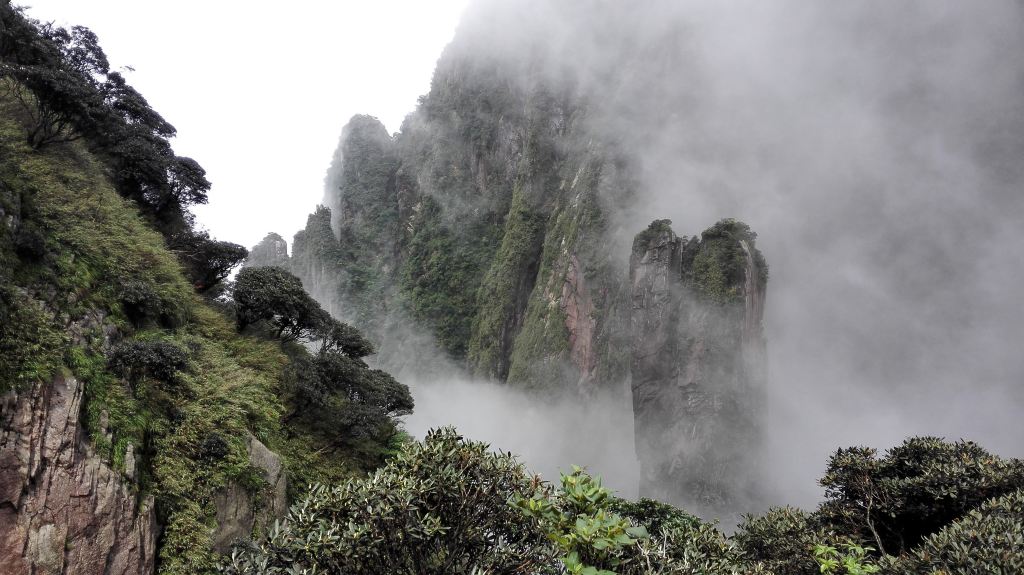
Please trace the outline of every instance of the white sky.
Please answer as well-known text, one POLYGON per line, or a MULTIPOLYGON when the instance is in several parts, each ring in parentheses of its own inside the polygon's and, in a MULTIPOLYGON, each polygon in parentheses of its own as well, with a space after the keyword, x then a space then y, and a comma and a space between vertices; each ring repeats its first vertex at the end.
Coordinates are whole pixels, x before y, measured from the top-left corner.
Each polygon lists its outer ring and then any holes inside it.
POLYGON ((113 68, 132 66, 136 71, 126 73, 127 79, 179 132, 173 143, 176 153, 199 160, 213 184, 208 205, 195 207, 200 222, 216 237, 251 247, 272 230, 289 240, 323 196, 323 179, 344 123, 356 113, 378 116, 392 133, 398 130, 405 115, 414 109, 418 96, 427 92, 437 58, 452 37, 467 0, 354 0, 332 1, 294 0, 290 2, 187 0, 168 1, 108 0, 15 0, 30 7, 30 16, 64 25, 85 25, 97 34, 113 68))

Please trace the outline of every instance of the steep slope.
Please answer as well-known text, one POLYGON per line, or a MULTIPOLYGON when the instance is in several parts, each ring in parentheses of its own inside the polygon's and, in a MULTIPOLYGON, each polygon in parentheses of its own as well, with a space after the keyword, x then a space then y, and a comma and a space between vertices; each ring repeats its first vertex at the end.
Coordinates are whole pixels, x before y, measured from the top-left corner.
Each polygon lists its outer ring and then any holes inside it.
POLYGON ((0 360, 0 551, 4 573, 165 573, 203 573, 213 568, 214 550, 225 551, 233 539, 260 530, 285 511, 287 484, 302 486, 317 480, 335 481, 361 471, 369 464, 356 455, 325 448, 324 442, 301 427, 282 425, 281 417, 290 409, 281 395, 288 358, 277 343, 237 335, 232 319, 197 296, 165 241, 112 186, 104 164, 79 144, 55 144, 36 151, 27 146, 14 103, 0 98, 0 360))

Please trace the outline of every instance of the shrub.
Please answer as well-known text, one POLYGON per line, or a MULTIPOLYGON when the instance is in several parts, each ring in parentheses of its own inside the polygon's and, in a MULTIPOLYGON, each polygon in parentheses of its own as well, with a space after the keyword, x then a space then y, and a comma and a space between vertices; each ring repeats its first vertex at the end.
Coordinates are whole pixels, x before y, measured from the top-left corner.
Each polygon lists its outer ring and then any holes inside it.
POLYGON ((292 573, 344 573, 354 575, 449 575, 455 573, 485 573, 507 575, 551 573, 551 549, 537 522, 507 503, 511 496, 529 497, 538 484, 525 473, 521 464, 511 455, 491 452, 486 444, 467 441, 450 428, 429 432, 424 442, 409 443, 394 460, 368 478, 351 480, 337 487, 316 486, 292 508, 285 521, 272 529, 266 541, 237 547, 221 570, 232 575, 261 575, 292 573))
POLYGON ((888 451, 884 457, 878 458, 874 449, 859 447, 839 450, 832 457, 821 483, 826 488, 826 500, 816 512, 821 521, 836 531, 876 546, 881 552, 897 555, 916 546, 926 537, 987 500, 1024 488, 1024 462, 1015 459, 1003 460, 970 441, 948 443, 933 437, 915 437, 888 451))
POLYGON ((762 516, 746 515, 732 539, 747 558, 762 562, 773 571, 790 575, 819 575, 819 565, 814 558, 813 551, 816 545, 832 541, 831 536, 824 530, 816 526, 814 520, 802 510, 787 506, 771 508, 762 516))
POLYGON ((174 235, 169 242, 169 247, 176 253, 196 291, 206 293, 223 281, 237 265, 241 264, 248 256, 248 250, 241 245, 212 239, 207 232, 187 230, 174 235))
POLYGON ((42 304, 27 296, 25 292, 7 287, 4 277, 0 276, 0 393, 13 389, 22 389, 43 378, 50 377, 61 367, 66 338, 65 333, 54 324, 52 314, 42 304))
POLYGON ((151 378, 163 383, 173 385, 177 383, 177 374, 188 367, 188 357, 183 349, 172 343, 157 341, 130 341, 115 346, 108 354, 108 365, 111 370, 135 385, 144 378, 151 378))
POLYGON ((572 474, 561 474, 560 489, 552 493, 547 485, 539 485, 531 497, 517 497, 512 500, 527 516, 536 519, 557 547, 566 572, 572 574, 601 575, 615 575, 612 569, 618 570, 638 560, 636 543, 649 535, 644 527, 634 525, 610 508, 611 493, 596 479, 588 475, 579 467, 574 467, 572 474))
POLYGON ((946 575, 970 575, 982 573, 1024 573, 1024 491, 1018 491, 992 499, 936 533, 925 538, 921 545, 908 554, 897 559, 889 558, 884 562, 888 571, 895 573, 940 573, 946 575))
POLYGON ((321 352, 334 351, 340 352, 352 358, 361 358, 376 353, 373 345, 356 328, 332 318, 325 322, 315 335, 321 343, 321 352))
POLYGON ((296 359, 293 367, 295 412, 293 416, 336 445, 352 445, 355 440, 370 439, 384 445, 396 430, 395 418, 412 413, 413 400, 408 388, 383 371, 370 369, 359 359, 336 352, 322 352, 310 359, 296 359))
POLYGON ((46 253, 46 240, 37 225, 31 222, 24 222, 19 226, 14 243, 16 252, 19 257, 25 260, 32 261, 40 261, 46 253))
POLYGON ((200 448, 200 453, 203 458, 211 460, 222 460, 230 454, 230 446, 226 439, 218 433, 214 432, 210 432, 204 439, 200 448))

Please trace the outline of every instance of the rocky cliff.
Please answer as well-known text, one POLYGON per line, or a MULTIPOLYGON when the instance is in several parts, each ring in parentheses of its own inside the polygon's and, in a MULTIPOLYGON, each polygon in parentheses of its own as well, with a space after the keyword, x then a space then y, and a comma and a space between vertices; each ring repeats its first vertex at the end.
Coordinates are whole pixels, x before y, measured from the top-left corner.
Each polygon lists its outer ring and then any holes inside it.
MULTIPOLYGON (((83 383, 70 374, 61 374, 48 383, 41 382, 22 393, 9 392, 0 401, 0 555, 4 574, 130 575, 153 573, 158 532, 153 497, 140 495, 131 480, 112 468, 92 450, 84 435, 80 419, 83 395, 83 383)), ((130 475, 134 475, 134 458, 129 455, 126 464, 130 475)))
POLYGON ((468 55, 456 46, 449 49, 439 63, 430 92, 396 135, 389 137, 377 119, 358 115, 346 126, 326 180, 325 201, 295 238, 290 268, 328 310, 372 334, 380 347, 379 360, 390 370, 400 373, 413 355, 421 366, 440 350, 477 376, 538 390, 592 393, 619 387, 624 379, 627 359, 617 338, 624 324, 624 265, 606 243, 620 232, 606 214, 628 200, 633 190, 628 168, 615 149, 595 138, 588 127, 586 102, 569 88, 556 89, 540 76, 523 81, 510 77, 509 62, 494 55, 468 55), (431 341, 410 334, 409 325, 418 325, 431 341), (416 339, 422 351, 410 355, 410 339, 416 339))
MULTIPOLYGON (((565 396, 577 401, 607 394, 621 399, 629 393, 631 361, 639 391, 636 414, 643 463, 650 474, 643 491, 656 495, 655 486, 680 479, 679 471, 662 471, 653 451, 664 450, 671 461, 682 447, 661 447, 696 420, 718 422, 734 407, 742 412, 728 432, 700 422, 700 438, 683 440, 722 447, 701 451, 712 468, 699 486, 700 473, 684 487, 668 489, 676 502, 684 492, 709 505, 726 497, 709 484, 729 474, 726 463, 740 457, 722 453, 721 462, 710 455, 728 449, 746 453, 756 394, 736 397, 756 380, 737 358, 749 356, 750 366, 763 362, 760 311, 764 269, 750 232, 740 224, 721 224, 687 246, 694 251, 685 271, 674 263, 679 284, 684 276, 709 304, 685 309, 685 318, 645 332, 630 323, 639 288, 629 280, 629 256, 643 160, 637 153, 645 126, 630 121, 637 116, 636 103, 680 94, 649 94, 615 75, 622 65, 660 51, 662 42, 678 42, 678 31, 667 29, 622 50, 603 64, 570 61, 550 51, 551 44, 571 39, 539 32, 558 19, 532 30, 508 30, 496 16, 506 8, 491 6, 471 14, 439 61, 429 91, 394 135, 372 116, 354 116, 344 130, 325 180, 324 200, 296 235, 288 266, 330 313, 366 331, 380 350, 374 361, 406 381, 425 381, 435 366, 449 370, 452 363, 473 376, 541 394, 565 396), (702 405, 695 391, 692 408, 677 400, 652 408, 662 391, 648 399, 642 389, 664 387, 671 377, 654 374, 660 367, 636 361, 634 350, 657 345, 694 354, 688 366, 679 366, 707 396, 702 405), (747 278, 736 266, 746 244, 753 271, 747 278), (751 313, 737 313, 736 301, 749 296, 751 313)), ((599 25, 573 31, 579 42, 599 42, 599 25)), ((564 22, 581 16, 575 3, 565 3, 564 22)), ((683 111, 665 121, 680 122, 688 115, 683 111)), ((669 298, 663 305, 680 307, 678 299, 669 298)), ((654 363, 671 361, 668 356, 648 359, 654 363)))
POLYGON ((288 360, 276 344, 237 335, 233 321, 196 295, 165 240, 140 215, 136 205, 118 195, 99 159, 78 143, 33 149, 27 146, 15 107, 0 93, 0 574, 165 574, 213 573, 218 556, 234 539, 262 531, 286 510, 287 475, 300 475, 302 483, 352 474, 344 457, 315 454, 317 440, 300 428, 283 432, 280 416, 287 409, 278 392, 288 360), (274 452, 302 457, 301 465, 274 452))
POLYGON ((765 350, 762 322, 768 269, 755 244, 756 235, 743 223, 725 219, 695 238, 677 237, 666 220, 659 220, 635 237, 630 261, 632 358, 631 366, 636 448, 641 467, 641 495, 685 505, 710 516, 739 509, 750 498, 756 463, 759 412, 766 377, 765 350))

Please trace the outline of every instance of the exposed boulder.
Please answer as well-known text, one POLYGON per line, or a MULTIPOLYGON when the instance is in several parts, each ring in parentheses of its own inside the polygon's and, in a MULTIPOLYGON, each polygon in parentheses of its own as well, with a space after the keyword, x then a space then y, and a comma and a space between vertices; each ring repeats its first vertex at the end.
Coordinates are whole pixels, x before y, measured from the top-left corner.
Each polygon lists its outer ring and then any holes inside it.
POLYGON ((641 466, 640 495, 684 505, 707 515, 722 515, 739 509, 751 494, 749 482, 756 465, 759 408, 765 380, 765 347, 762 320, 768 269, 754 244, 756 236, 744 223, 725 219, 703 233, 701 238, 676 237, 668 220, 658 220, 635 238, 630 262, 632 354, 632 387, 637 455, 641 466))
POLYGON ((84 438, 79 419, 83 391, 81 382, 67 374, 60 374, 50 383, 39 383, 20 395, 9 393, 0 400, 0 555, 3 574, 120 575, 153 573, 158 531, 152 497, 142 498, 125 478, 91 451, 84 438))
POLYGON ((253 535, 254 527, 264 531, 277 519, 283 518, 287 512, 287 477, 280 456, 270 450, 256 438, 250 435, 247 444, 250 465, 262 471, 265 487, 258 493, 252 493, 243 486, 234 482, 217 494, 214 500, 217 525, 213 537, 213 550, 222 553, 229 553, 233 543, 241 539, 246 539, 253 535))

